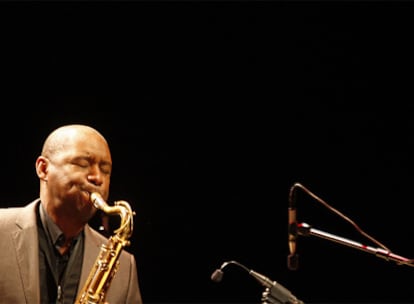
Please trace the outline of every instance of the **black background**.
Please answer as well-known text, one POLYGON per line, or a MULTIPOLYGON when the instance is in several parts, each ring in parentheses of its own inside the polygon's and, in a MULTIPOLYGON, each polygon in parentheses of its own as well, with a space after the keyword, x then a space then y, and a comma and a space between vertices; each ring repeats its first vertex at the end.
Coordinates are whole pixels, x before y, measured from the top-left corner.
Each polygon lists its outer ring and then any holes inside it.
MULTIPOLYGON (((146 303, 259 303, 264 288, 242 269, 231 265, 226 268, 222 283, 210 281, 210 274, 225 261, 235 260, 283 285, 303 301, 311 303, 414 302, 412 283, 413 269, 330 241, 312 237, 300 237, 298 241, 299 269, 293 272, 287 268, 287 211, 289 189, 297 181, 354 221, 365 231, 399 255, 409 258, 414 257, 412 216, 413 144, 412 93, 414 6, 409 2, 267 1, 155 2, 60 2, 1 2, 0 12, 1 44, 1 105, 2 171, 1 206, 23 205, 37 197, 39 184, 33 166, 46 135, 56 127, 68 123, 87 123, 99 129, 107 138, 112 148, 114 167, 110 200, 127 200, 136 212, 134 231, 129 250, 136 255, 143 298, 146 303)), ((298 220, 321 230, 378 248, 348 223, 299 190, 297 201, 298 220)))

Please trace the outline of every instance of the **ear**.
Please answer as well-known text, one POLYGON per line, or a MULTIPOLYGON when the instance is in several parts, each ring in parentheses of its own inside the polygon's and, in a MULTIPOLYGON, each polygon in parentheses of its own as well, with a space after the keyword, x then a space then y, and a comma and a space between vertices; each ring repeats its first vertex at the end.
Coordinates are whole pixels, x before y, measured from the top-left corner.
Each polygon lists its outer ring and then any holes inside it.
POLYGON ((40 156, 39 156, 36 161, 35 166, 36 168, 36 172, 39 178, 40 179, 46 181, 47 179, 47 175, 48 171, 49 161, 46 157, 40 156))

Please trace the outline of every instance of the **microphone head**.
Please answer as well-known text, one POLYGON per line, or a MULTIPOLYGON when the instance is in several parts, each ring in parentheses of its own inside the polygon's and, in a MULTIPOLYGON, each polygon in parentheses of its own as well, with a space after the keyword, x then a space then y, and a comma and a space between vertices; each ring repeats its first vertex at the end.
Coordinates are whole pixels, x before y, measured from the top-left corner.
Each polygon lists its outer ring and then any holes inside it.
POLYGON ((223 271, 221 269, 217 269, 212 273, 211 278, 211 280, 218 283, 219 282, 221 282, 223 277, 223 271))

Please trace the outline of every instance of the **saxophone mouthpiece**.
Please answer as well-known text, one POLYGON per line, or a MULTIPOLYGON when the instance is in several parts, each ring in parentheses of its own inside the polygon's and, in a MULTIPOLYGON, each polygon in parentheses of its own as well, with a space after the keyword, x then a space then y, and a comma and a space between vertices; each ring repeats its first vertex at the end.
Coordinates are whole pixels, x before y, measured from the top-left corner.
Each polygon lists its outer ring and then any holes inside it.
POLYGON ((92 192, 90 195, 90 199, 94 206, 98 209, 104 209, 106 205, 107 205, 105 201, 100 194, 96 192, 92 192))

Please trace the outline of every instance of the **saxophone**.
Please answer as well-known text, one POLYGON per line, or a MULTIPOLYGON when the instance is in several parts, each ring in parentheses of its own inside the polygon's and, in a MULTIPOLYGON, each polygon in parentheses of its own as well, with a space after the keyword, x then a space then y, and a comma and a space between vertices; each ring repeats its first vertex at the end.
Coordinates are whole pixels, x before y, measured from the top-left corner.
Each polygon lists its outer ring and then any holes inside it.
POLYGON ((80 304, 86 304, 105 303, 106 293, 114 276, 118 269, 119 265, 119 261, 118 259, 123 248, 130 245, 129 239, 132 234, 133 228, 133 215, 135 215, 130 206, 126 201, 116 201, 113 206, 109 206, 101 196, 99 193, 93 192, 89 197, 96 208, 101 210, 107 214, 119 214, 121 221, 119 228, 114 230, 114 234, 108 239, 107 243, 102 245, 100 253, 97 258, 82 289, 78 293, 77 298, 75 303, 80 304))

